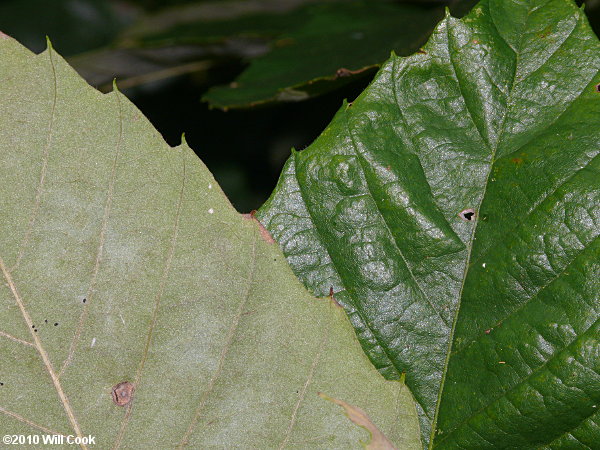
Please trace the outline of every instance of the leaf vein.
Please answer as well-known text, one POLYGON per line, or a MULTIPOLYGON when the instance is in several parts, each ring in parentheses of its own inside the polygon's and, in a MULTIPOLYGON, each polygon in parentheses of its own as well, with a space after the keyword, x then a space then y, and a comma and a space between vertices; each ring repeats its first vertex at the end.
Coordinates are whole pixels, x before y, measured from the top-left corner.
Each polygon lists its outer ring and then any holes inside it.
POLYGON ((248 302, 254 281, 257 263, 256 259, 256 246, 258 238, 258 230, 254 229, 254 239, 252 243, 252 249, 251 258, 252 262, 248 279, 246 291, 242 300, 241 300, 226 337, 225 344, 221 352, 218 363, 217 368, 211 378, 205 390, 200 397, 199 402, 193 417, 177 448, 182 448, 188 445, 189 439, 197 424, 203 409, 219 378, 222 372, 227 354, 233 343, 233 339, 236 333, 247 302, 248 302))
MULTIPOLYGON (((148 328, 145 345, 135 378, 134 387, 138 388, 141 382, 142 375, 148 355, 152 340, 154 330, 156 325, 162 297, 170 271, 173 258, 179 230, 179 225, 181 214, 186 183, 186 172, 185 147, 182 151, 182 179, 171 239, 158 289, 155 298, 154 306, 151 319, 148 328)), ((125 414, 113 448, 117 450, 120 446, 131 417, 133 409, 133 402, 127 406, 127 410, 125 414)))
POLYGON ((121 150, 123 135, 123 114, 120 93, 116 92, 119 112, 119 126, 118 137, 110 177, 108 191, 104 206, 104 210, 95 261, 92 273, 92 277, 86 295, 86 302, 83 307, 74 336, 73 336, 68 355, 64 362, 58 375, 60 378, 72 360, 78 344, 79 339, 88 316, 90 304, 94 293, 100 266, 102 259, 106 233, 111 210, 114 188, 116 177, 117 164, 121 150))

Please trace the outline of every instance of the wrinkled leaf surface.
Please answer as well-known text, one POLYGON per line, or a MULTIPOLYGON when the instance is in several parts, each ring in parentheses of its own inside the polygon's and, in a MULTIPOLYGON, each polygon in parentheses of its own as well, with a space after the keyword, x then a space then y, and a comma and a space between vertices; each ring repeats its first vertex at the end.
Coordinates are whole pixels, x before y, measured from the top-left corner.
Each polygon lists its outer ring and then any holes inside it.
POLYGON ((423 442, 439 448, 534 448, 594 447, 600 440, 598 405, 600 398, 599 318, 600 282, 600 127, 600 46, 582 11, 567 0, 484 0, 462 21, 449 16, 440 23, 423 51, 408 58, 393 57, 383 66, 370 86, 352 105, 345 104, 313 146, 290 157, 274 193, 258 215, 279 243, 296 273, 313 292, 321 296, 333 288, 337 300, 344 305, 368 356, 387 378, 394 379, 403 375, 418 404, 423 442))

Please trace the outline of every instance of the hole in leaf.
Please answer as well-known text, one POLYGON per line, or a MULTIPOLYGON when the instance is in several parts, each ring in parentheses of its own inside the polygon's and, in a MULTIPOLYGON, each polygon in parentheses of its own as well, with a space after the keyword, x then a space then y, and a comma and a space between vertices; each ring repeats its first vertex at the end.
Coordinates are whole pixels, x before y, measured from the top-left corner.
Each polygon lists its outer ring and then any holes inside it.
POLYGON ((475 216, 475 212, 474 210, 469 208, 464 210, 459 213, 459 217, 464 220, 467 221, 471 221, 473 220, 475 216))
POLYGON ((133 383, 125 381, 117 384, 112 389, 112 398, 114 403, 119 406, 125 406, 131 402, 133 395, 134 387, 133 383))

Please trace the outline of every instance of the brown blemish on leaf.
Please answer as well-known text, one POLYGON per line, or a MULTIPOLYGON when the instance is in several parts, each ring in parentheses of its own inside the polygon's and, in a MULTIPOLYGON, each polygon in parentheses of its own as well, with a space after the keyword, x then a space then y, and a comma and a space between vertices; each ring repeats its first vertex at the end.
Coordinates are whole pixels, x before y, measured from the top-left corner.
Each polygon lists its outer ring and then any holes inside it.
POLYGON ((427 54, 427 53, 424 49, 420 48, 417 52, 417 53, 422 54, 427 54))
POLYGON ((396 450, 396 448, 388 438, 380 431, 363 410, 357 407, 340 400, 330 397, 318 391, 317 395, 322 398, 340 406, 345 410, 345 414, 352 422, 368 431, 371 435, 371 440, 367 443, 362 443, 367 450, 396 450))
POLYGON ((514 164, 519 165, 523 163, 523 159, 521 158, 516 157, 511 159, 511 162, 516 163, 514 164))
POLYGON ((125 406, 129 404, 132 400, 134 391, 134 387, 133 383, 125 381, 117 384, 112 389, 112 398, 114 403, 119 406, 125 406))
POLYGON ((249 214, 242 214, 242 218, 249 220, 254 220, 258 225, 261 236, 263 240, 270 244, 276 243, 268 231, 255 217, 256 210, 252 210, 249 214))
POLYGON ((334 304, 336 306, 340 308, 342 308, 342 306, 337 301, 334 297, 334 291, 333 286, 331 286, 329 291, 329 295, 330 299, 334 304))
POLYGON ((349 77, 349 76, 358 74, 368 69, 362 69, 352 70, 345 68, 341 67, 343 68, 339 68, 336 72, 336 77, 338 78, 345 77, 349 77))

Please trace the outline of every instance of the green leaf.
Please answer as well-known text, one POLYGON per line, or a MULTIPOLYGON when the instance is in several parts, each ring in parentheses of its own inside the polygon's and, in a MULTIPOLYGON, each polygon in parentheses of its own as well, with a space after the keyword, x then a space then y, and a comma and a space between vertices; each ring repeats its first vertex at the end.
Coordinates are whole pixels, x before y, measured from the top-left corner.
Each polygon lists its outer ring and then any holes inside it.
POLYGON ((254 219, 241 216, 232 208, 210 174, 186 144, 171 149, 138 110, 118 90, 104 96, 89 86, 51 49, 37 56, 0 32, 0 304, 0 428, 4 434, 41 435, 51 433, 94 437, 96 448, 170 448, 188 443, 193 448, 225 447, 270 448, 298 445, 326 448, 359 447, 369 434, 349 421, 337 406, 318 397, 318 390, 365 410, 379 429, 401 447, 420 447, 417 416, 411 396, 403 382, 385 381, 365 357, 341 308, 329 300, 312 298, 294 276, 281 253, 254 219))
POLYGON ((335 89, 360 77, 370 76, 381 63, 386 60, 393 49, 402 54, 409 54, 418 49, 441 16, 441 8, 429 9, 406 5, 396 5, 379 2, 354 1, 350 2, 316 5, 308 9, 308 18, 278 38, 272 51, 253 60, 250 65, 231 85, 212 88, 203 98, 213 106, 221 108, 241 108, 274 101, 298 101, 335 89))
POLYGON ((598 404, 600 400, 599 316, 600 282, 600 127, 600 46, 581 10, 568 0, 484 0, 462 21, 446 16, 422 51, 408 58, 392 57, 379 72, 372 84, 352 105, 345 104, 321 136, 306 151, 294 152, 284 169, 277 188, 258 216, 278 241, 296 274, 318 296, 333 290, 337 301, 344 305, 368 356, 387 378, 396 379, 403 375, 417 402, 423 442, 437 448, 551 448, 596 446, 600 439, 598 404))

